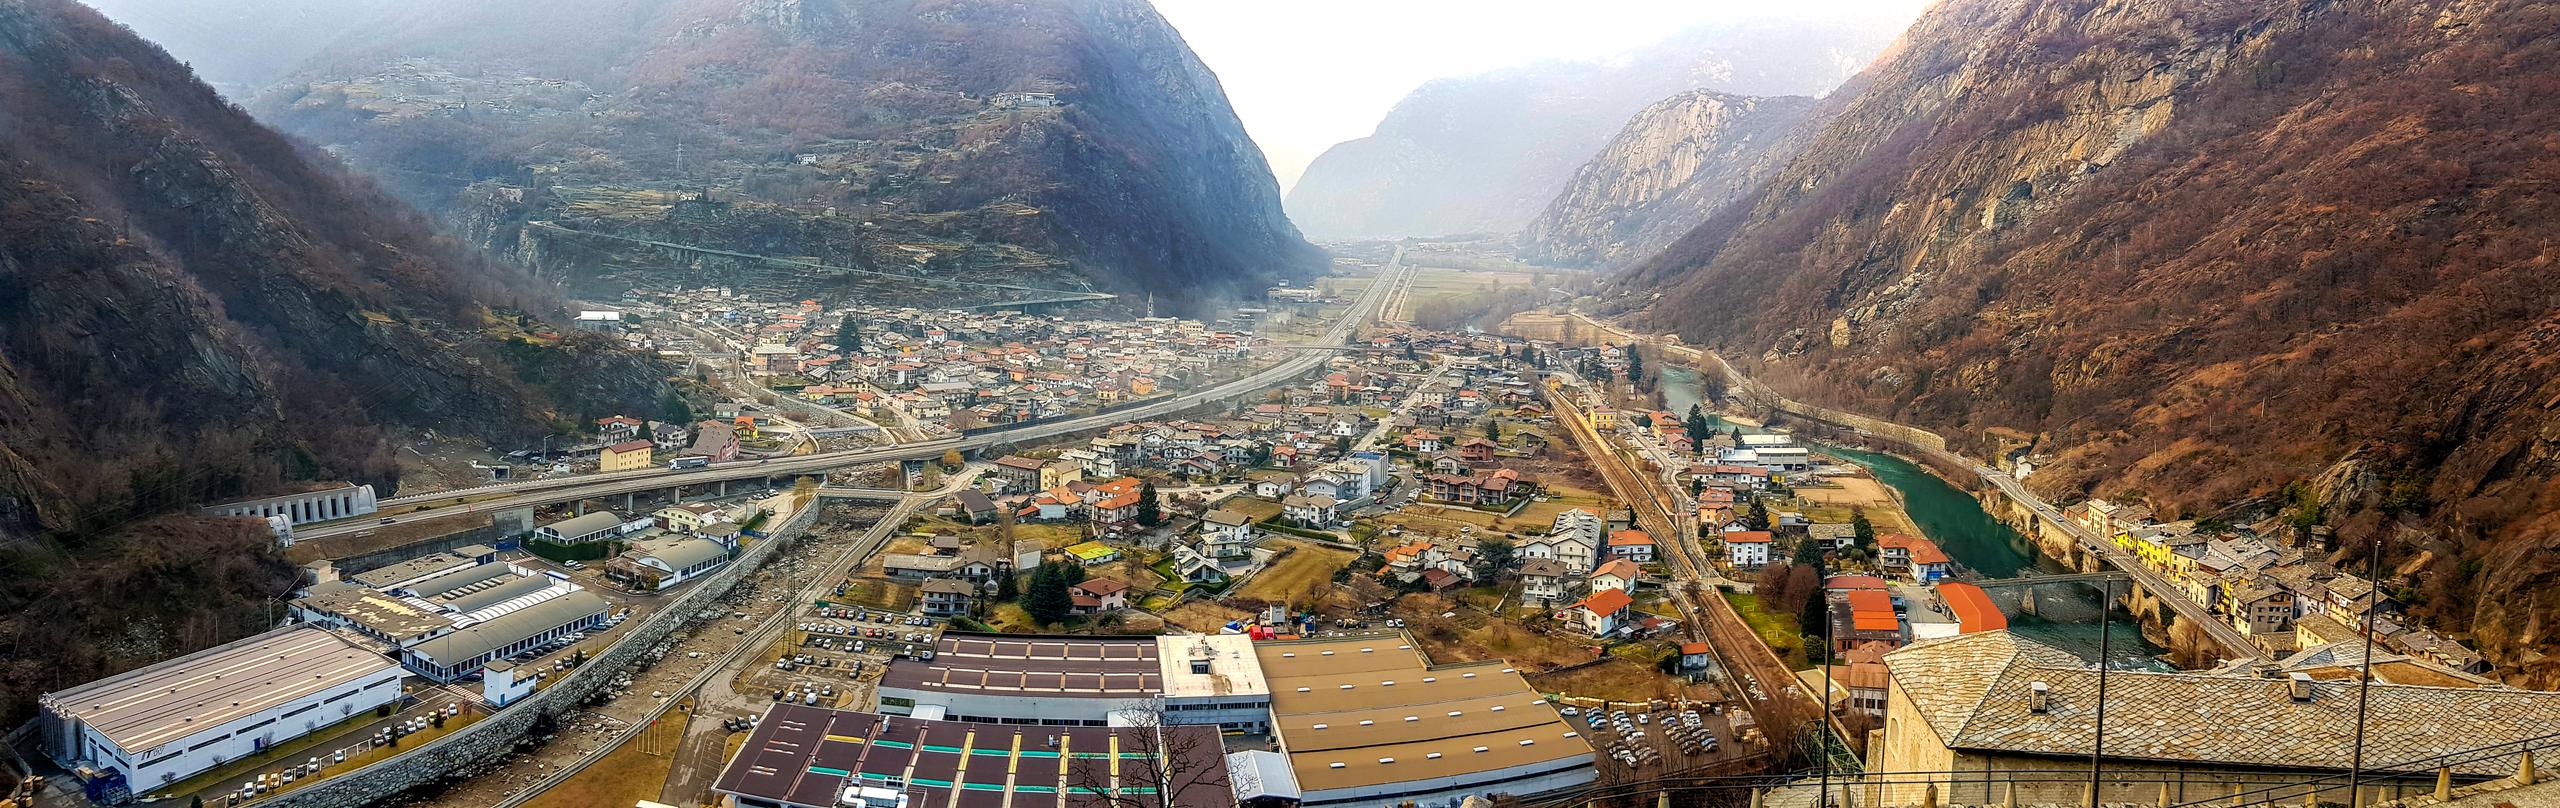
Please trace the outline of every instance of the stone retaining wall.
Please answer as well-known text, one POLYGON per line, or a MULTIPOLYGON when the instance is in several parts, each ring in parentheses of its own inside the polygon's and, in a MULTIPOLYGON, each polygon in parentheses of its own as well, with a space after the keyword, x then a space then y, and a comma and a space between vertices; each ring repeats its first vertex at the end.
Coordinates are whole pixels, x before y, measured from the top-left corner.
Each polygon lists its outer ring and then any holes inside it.
POLYGON ((564 715, 619 675, 620 671, 679 630, 775 556, 825 508, 815 504, 800 511, 773 532, 773 537, 748 548, 731 566, 695 585, 692 589, 645 619, 621 640, 542 691, 479 722, 353 772, 258 803, 269 808, 360 808, 509 752, 542 716, 564 715))

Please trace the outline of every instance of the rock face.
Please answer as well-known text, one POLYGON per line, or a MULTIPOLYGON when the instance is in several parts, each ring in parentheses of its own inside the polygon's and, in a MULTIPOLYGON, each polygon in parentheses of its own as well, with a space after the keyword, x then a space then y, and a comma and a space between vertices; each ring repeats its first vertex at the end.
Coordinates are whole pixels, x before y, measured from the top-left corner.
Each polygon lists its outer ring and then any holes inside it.
POLYGON ((71 0, 0 0, 0 534, 0 562, 13 572, 0 594, 0 709, 14 716, 33 694, 268 626, 265 608, 293 579, 259 524, 164 514, 317 479, 394 483, 391 434, 416 427, 498 438, 539 434, 554 419, 654 403, 664 371, 614 344, 525 338, 554 306, 526 290, 521 271, 484 261, 390 198, 250 120, 160 51, 71 0))
POLYGON ((2543 3, 2473 0, 2291 2, 2287 0, 1954 0, 1934 7, 1890 54, 1830 100, 1829 121, 1781 172, 1621 280, 1631 306, 1658 292, 1643 317, 1721 350, 1791 395, 1931 426, 1977 452, 1991 427, 2036 434, 2047 462, 2031 481, 2048 494, 2145 498, 2169 514, 2196 514, 2311 482, 2345 458, 2374 483, 2313 507, 2346 547, 2382 539, 2393 559, 2435 558, 2399 592, 2436 625, 2472 631, 2491 656, 2526 682, 2560 684, 2551 628, 2559 616, 2560 432, 2560 218, 2552 195, 2560 42, 2534 34, 2560 27, 2560 10, 2543 3))
MULTIPOLYGON (((917 288, 908 277, 1158 296, 1169 308, 1233 297, 1321 270, 1324 258, 1285 220, 1276 183, 1213 76, 1144 0, 579 0, 556 3, 468 0, 427 5, 339 37, 341 45, 261 95, 251 106, 282 128, 331 147, 427 209, 473 224, 499 250, 560 260, 543 266, 606 293, 599 267, 686 281, 696 267, 623 251, 526 223, 803 260, 902 280, 851 287, 814 275, 783 291, 885 297, 917 288), (495 193, 513 208, 496 218, 486 205, 495 193)), ((945 304, 961 302, 953 287, 936 287, 945 304)))
POLYGON ((1531 261, 1553 265, 1614 267, 1654 254, 1784 165, 1798 141, 1787 138, 1817 102, 1806 96, 1755 98, 1695 89, 1672 97, 1641 111, 1597 156, 1577 170, 1570 184, 1522 234, 1523 255, 1531 261))
POLYGON ((1314 161, 1287 197, 1289 214, 1308 234, 1325 240, 1518 231, 1546 208, 1574 176, 1639 111, 1677 93, 1700 88, 1750 96, 1823 95, 1856 71, 1897 32, 1886 26, 1864 23, 1757 20, 1715 24, 1686 31, 1623 59, 1604 63, 1545 64, 1427 83, 1396 105, 1371 136, 1338 144, 1314 161))

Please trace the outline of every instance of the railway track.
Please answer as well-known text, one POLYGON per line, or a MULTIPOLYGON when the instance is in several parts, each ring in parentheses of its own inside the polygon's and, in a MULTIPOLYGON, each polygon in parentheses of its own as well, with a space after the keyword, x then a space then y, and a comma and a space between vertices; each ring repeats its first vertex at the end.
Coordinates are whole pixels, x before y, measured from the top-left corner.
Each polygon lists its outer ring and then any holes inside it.
POLYGON ((1694 556, 1694 530, 1684 528, 1685 502, 1676 499, 1638 469, 1592 426, 1579 404, 1558 390, 1545 390, 1550 404, 1611 489, 1629 505, 1641 527, 1655 536, 1678 580, 1667 589, 1684 616, 1684 634, 1693 640, 1706 642, 1719 665, 1729 672, 1746 676, 1759 687, 1761 698, 1740 694, 1770 741, 1791 737, 1804 722, 1815 719, 1823 713, 1812 697, 1791 686, 1796 682, 1791 671, 1719 594, 1706 594, 1704 561, 1694 556))

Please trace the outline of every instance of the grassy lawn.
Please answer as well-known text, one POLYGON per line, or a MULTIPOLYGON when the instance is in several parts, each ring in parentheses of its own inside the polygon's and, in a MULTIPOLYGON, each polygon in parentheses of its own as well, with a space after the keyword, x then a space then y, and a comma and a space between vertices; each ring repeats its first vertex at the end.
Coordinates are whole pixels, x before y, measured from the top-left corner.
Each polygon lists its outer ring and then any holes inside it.
POLYGON ((1616 506, 1615 500, 1603 494, 1566 485, 1550 484, 1548 499, 1531 503, 1509 521, 1516 524, 1540 527, 1552 526, 1556 516, 1568 510, 1579 508, 1599 515, 1616 506))
POLYGON ((1005 602, 995 604, 988 609, 984 622, 998 631, 1014 631, 1037 632, 1040 628, 1018 602, 1005 602))
POLYGON ((524 805, 528 808, 580 808, 635 805, 642 800, 655 800, 663 789, 681 743, 689 717, 686 713, 671 710, 665 717, 572 778, 544 792, 524 805))
MULTIPOLYGON (((1015 528, 1017 551, 1025 549, 1031 544, 1051 549, 1061 548, 1084 541, 1087 537, 1084 522, 1044 522, 1040 523, 1018 523, 1015 528)), ((995 536, 997 529, 990 527, 980 541, 989 540, 995 536)))
POLYGON ((1794 616, 1769 614, 1760 608, 1759 598, 1752 594, 1725 592, 1724 596, 1737 612, 1790 669, 1797 670, 1810 669, 1804 650, 1804 639, 1798 628, 1798 621, 1794 616))
POLYGON ((1280 503, 1247 496, 1232 497, 1220 506, 1224 509, 1245 514, 1251 517, 1257 522, 1279 516, 1283 511, 1283 507, 1280 503))
POLYGON ((1275 603, 1285 602, 1308 607, 1306 596, 1312 591, 1318 599, 1330 593, 1332 575, 1358 557, 1354 552, 1292 540, 1274 539, 1265 545, 1286 554, 1247 581, 1244 587, 1232 594, 1236 599, 1275 603))
POLYGON ((911 609, 917 598, 917 585, 876 578, 856 578, 847 582, 845 593, 841 596, 832 596, 825 598, 831 602, 857 604, 873 608, 901 612, 911 609))

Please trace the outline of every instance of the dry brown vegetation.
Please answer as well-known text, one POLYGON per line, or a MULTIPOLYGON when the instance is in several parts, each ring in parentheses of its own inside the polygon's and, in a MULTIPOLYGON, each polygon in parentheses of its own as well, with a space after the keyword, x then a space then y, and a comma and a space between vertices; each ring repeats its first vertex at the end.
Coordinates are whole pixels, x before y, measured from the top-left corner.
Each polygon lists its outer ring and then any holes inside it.
POLYGON ((2560 175, 2560 76, 2540 67, 2560 59, 2560 8, 2520 1, 2301 4, 2268 0, 2059 0, 2035 3, 1950 2, 1930 11, 1900 50, 1830 101, 1841 109, 1788 170, 1634 275, 1636 288, 1668 287, 1652 315, 1794 395, 1921 423, 1978 452, 1989 427, 2034 433, 2056 458, 2033 482, 2053 496, 2141 496, 2172 516, 2211 512, 2304 482, 2342 543, 2388 540, 2394 559, 2433 549, 2438 559, 2405 594, 2427 621, 2475 633, 2489 652, 2540 684, 2560 683, 2560 665, 2529 626, 2560 613, 2560 557, 2549 552, 2560 501, 2550 407, 2560 400, 2560 214, 2548 189, 2560 175))

